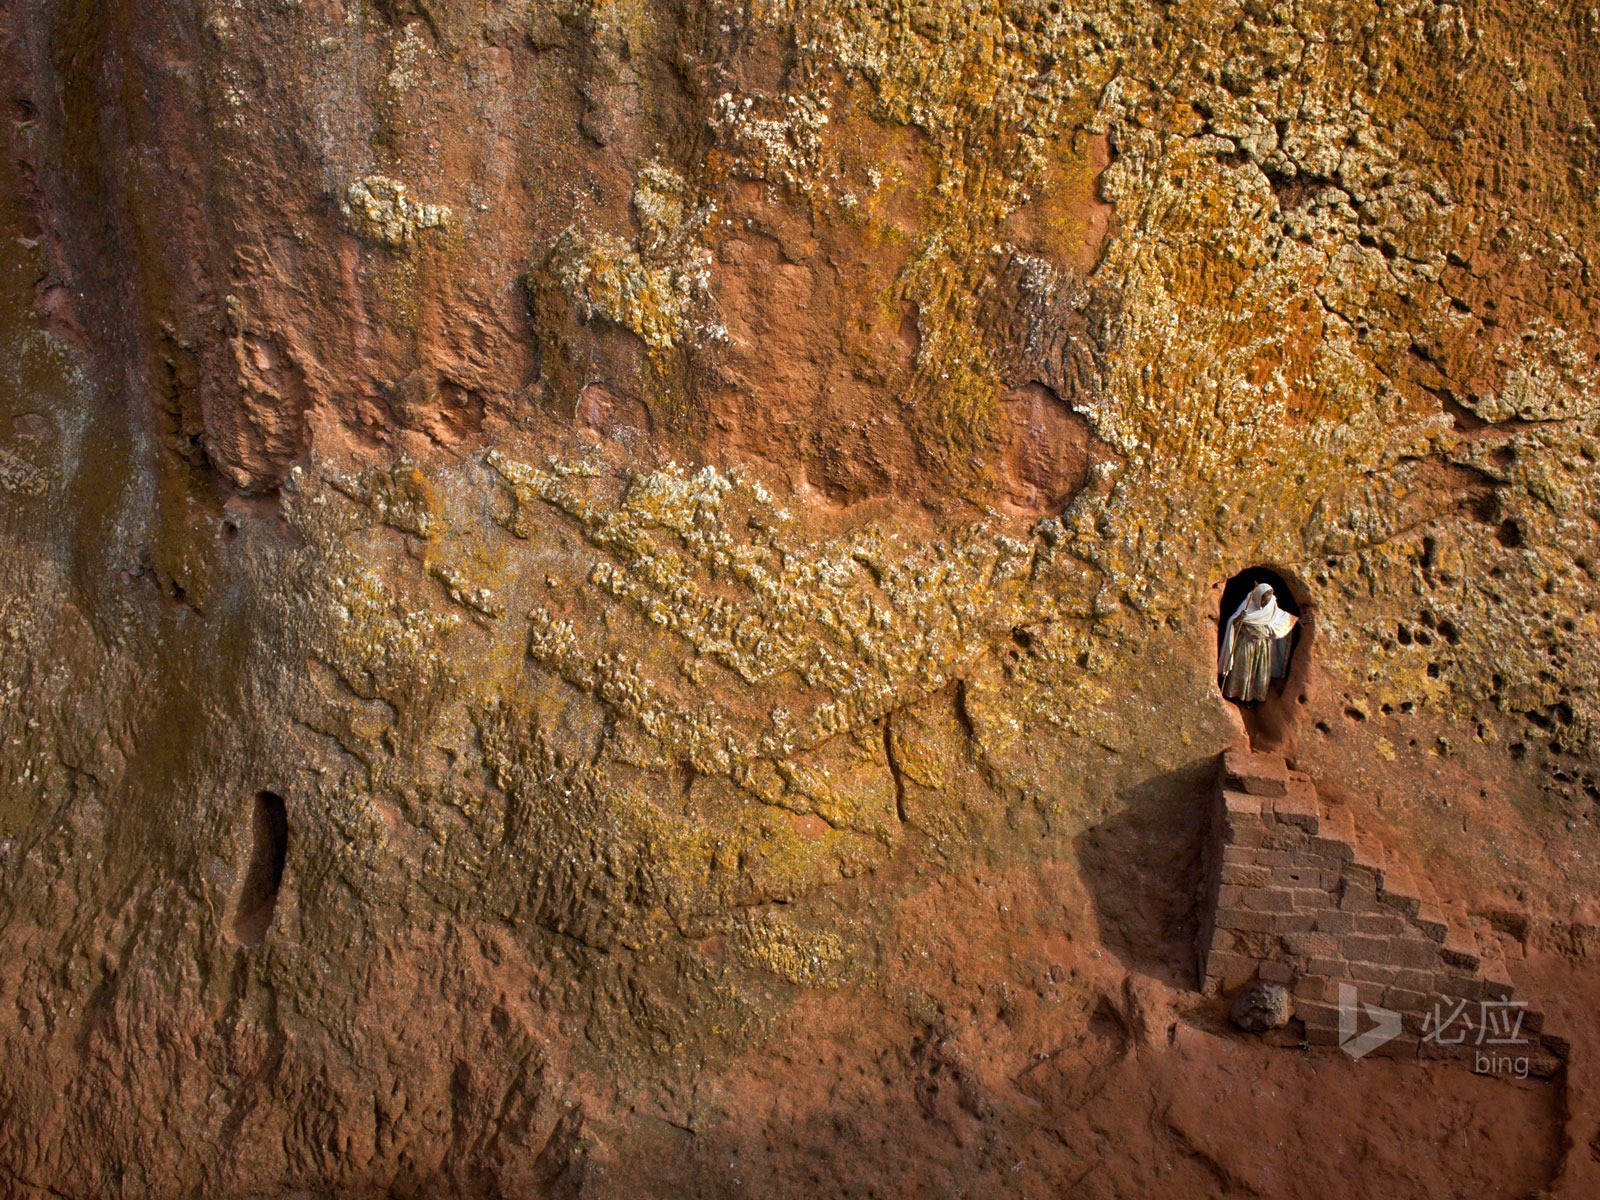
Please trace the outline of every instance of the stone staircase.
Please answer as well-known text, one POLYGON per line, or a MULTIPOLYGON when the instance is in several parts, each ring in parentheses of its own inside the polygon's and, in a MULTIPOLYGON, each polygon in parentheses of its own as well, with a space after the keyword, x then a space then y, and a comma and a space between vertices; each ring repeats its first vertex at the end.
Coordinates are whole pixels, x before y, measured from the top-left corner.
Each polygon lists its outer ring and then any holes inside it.
POLYGON ((1365 835, 1359 837, 1345 807, 1323 805, 1310 778, 1288 768, 1282 756, 1234 749, 1223 756, 1206 850, 1198 951, 1200 986, 1207 994, 1231 994, 1257 978, 1286 987, 1311 1045, 1341 1045, 1341 997, 1347 1009, 1345 1037, 1362 1007, 1361 1026, 1372 1026, 1371 1005, 1399 1014, 1400 1033, 1370 1052, 1390 1057, 1468 1057, 1481 1069, 1498 1070, 1501 1060, 1526 1060, 1528 1074, 1553 1074, 1567 1055, 1565 1042, 1545 1032, 1542 1015, 1517 999, 1498 936, 1463 906, 1442 903, 1427 884, 1365 835))

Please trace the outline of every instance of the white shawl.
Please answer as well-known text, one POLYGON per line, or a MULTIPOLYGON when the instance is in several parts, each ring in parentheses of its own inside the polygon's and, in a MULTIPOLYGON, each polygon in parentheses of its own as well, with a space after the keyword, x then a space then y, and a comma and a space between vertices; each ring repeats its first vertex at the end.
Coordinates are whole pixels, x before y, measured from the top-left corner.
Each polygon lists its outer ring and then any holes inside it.
POLYGON ((1286 637, 1298 619, 1292 614, 1279 608, 1270 584, 1262 583, 1256 586, 1231 617, 1225 630, 1218 661, 1218 674, 1226 676, 1232 668, 1236 627, 1241 622, 1256 628, 1265 627, 1274 639, 1286 637))

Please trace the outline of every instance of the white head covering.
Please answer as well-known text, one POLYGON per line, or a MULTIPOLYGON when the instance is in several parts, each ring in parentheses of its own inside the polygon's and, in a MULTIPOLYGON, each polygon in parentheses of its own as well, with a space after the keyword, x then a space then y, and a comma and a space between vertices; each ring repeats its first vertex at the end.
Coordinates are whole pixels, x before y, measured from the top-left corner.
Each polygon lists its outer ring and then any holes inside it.
POLYGON ((1292 614, 1279 608, 1272 587, 1260 582, 1237 608, 1227 624, 1218 661, 1218 674, 1225 675, 1231 670, 1236 627, 1241 622, 1256 628, 1264 627, 1274 639, 1285 637, 1296 623, 1297 618, 1292 614))

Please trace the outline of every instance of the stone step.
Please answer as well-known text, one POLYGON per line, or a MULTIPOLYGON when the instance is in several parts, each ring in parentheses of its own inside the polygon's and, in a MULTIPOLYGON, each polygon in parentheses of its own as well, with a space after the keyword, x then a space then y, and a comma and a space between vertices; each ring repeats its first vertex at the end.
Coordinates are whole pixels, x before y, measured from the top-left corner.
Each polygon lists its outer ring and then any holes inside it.
POLYGON ((1322 811, 1322 838, 1344 842, 1353 847, 1359 842, 1353 816, 1344 806, 1331 807, 1324 805, 1322 811))
POLYGON ((1445 966, 1466 973, 1473 973, 1480 970, 1482 963, 1482 957, 1476 940, 1469 930, 1453 923, 1450 931, 1441 947, 1440 956, 1445 966))
POLYGON ((1407 867, 1391 856, 1384 869, 1384 881, 1379 893, 1380 904, 1409 919, 1416 916, 1421 903, 1418 886, 1407 867))
POLYGON ((1387 860, 1373 845, 1358 840, 1354 846, 1354 855, 1346 867, 1345 876, 1347 880, 1376 895, 1384 887, 1387 860))
POLYGON ((1437 905, 1439 898, 1437 891, 1433 886, 1427 875, 1416 870, 1411 869, 1410 865, 1391 850, 1388 852, 1392 863, 1404 869, 1406 877, 1405 886, 1396 889, 1416 899, 1420 905, 1437 905))
POLYGON ((1351 874, 1358 884, 1373 885, 1381 905, 1399 913, 1427 940, 1443 947, 1447 944, 1456 960, 1466 962, 1476 949, 1481 961, 1483 940, 1478 930, 1472 927, 1465 905, 1457 902, 1446 905, 1424 877, 1415 876, 1395 854, 1375 839, 1358 834, 1352 816, 1340 808, 1324 808, 1324 839, 1347 842, 1353 850, 1349 864, 1355 868, 1351 874))
POLYGON ((1298 829, 1314 837, 1319 834, 1321 827, 1321 813, 1315 789, 1309 782, 1289 781, 1285 794, 1273 799, 1273 812, 1278 824, 1298 829))
POLYGON ((1337 863, 1342 867, 1356 856, 1358 843, 1353 819, 1347 811, 1341 808, 1324 808, 1321 816, 1319 834, 1312 842, 1312 850, 1331 863, 1337 863))
POLYGON ((1205 964, 1202 990, 1228 992, 1255 977, 1289 987, 1310 1043, 1337 1045, 1337 987, 1347 983, 1367 1002, 1384 1004, 1403 1014, 1407 1034, 1384 1049, 1391 1056, 1447 1057, 1460 1049, 1424 1039, 1425 1019, 1438 1004, 1513 1005, 1530 1050, 1543 1070, 1558 1071, 1565 1047, 1560 1039, 1543 1033, 1543 1016, 1518 1002, 1504 947, 1490 922, 1472 915, 1464 903, 1441 898, 1427 877, 1375 837, 1361 833, 1350 806, 1323 803, 1312 780, 1277 756, 1236 750, 1225 755, 1219 784, 1221 825, 1216 919, 1201 946, 1205 964))
POLYGON ((1503 961, 1504 953, 1498 935, 1491 924, 1480 916, 1470 915, 1467 922, 1467 930, 1479 946, 1480 952, 1486 960, 1491 959, 1503 961))
POLYGON ((1430 941, 1441 944, 1446 941, 1451 927, 1449 917, 1432 903, 1423 903, 1410 922, 1416 928, 1430 941))
POLYGON ((1482 958, 1480 969, 1485 988, 1484 999, 1492 1001, 1507 1001, 1511 999, 1516 988, 1502 958, 1482 958))
POLYGON ((1324 809, 1324 834, 1349 843, 1353 850, 1351 861, 1357 870, 1353 873, 1358 882, 1374 881, 1380 905, 1405 917, 1426 939, 1443 945, 1453 924, 1459 924, 1459 918, 1443 910, 1436 891, 1424 876, 1415 876, 1399 857, 1375 839, 1357 834, 1352 816, 1337 809, 1324 809))
POLYGON ((1237 747, 1226 752, 1223 758, 1223 770, 1228 788, 1248 794, 1274 798, 1285 795, 1288 789, 1288 767, 1282 755, 1253 752, 1245 748, 1237 747))

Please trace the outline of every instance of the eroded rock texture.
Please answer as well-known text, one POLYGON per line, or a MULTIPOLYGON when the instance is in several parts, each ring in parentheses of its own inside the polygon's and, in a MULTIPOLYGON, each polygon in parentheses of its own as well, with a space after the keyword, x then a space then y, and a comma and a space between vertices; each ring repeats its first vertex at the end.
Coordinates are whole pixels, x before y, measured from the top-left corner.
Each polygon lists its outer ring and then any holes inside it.
POLYGON ((0 1194, 21 1196, 1268 1195, 1594 1194, 1597 709, 1597 16, 1588 4, 1477 0, 1072 3, 360 0, 6 0, 0 427, 0 1194), (1501 934, 1573 1056, 1563 1079, 1523 1085, 1438 1063, 1350 1062, 1246 1039, 1191 985, 1200 828, 1216 755, 1246 731, 1214 685, 1215 619, 1224 581, 1252 564, 1277 569, 1309 614, 1292 689, 1253 729, 1501 934))

